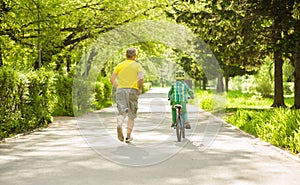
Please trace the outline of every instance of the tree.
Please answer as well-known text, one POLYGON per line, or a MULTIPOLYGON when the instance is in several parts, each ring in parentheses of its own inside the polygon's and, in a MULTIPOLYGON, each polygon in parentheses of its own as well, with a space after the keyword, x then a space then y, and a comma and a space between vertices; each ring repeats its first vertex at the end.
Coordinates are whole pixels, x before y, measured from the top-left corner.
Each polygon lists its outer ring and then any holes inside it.
POLYGON ((291 50, 292 56, 292 63, 295 69, 294 72, 294 103, 293 108, 300 109, 300 11, 299 6, 300 8, 300 2, 297 0, 295 1, 292 17, 291 15, 292 24, 291 24, 294 31, 291 37, 288 37, 290 42, 288 48, 294 48, 291 50))
MULTIPOLYGON (((161 15, 155 15, 152 10, 158 9, 162 6, 161 1, 149 2, 145 0, 137 2, 132 0, 112 1, 113 0, 105 1, 90 0, 74 1, 69 1, 55 0, 51 1, 31 0, 18 0, 16 1, 5 1, 3 7, 10 7, 1 19, 2 22, 0 36, 8 38, 15 43, 25 48, 30 48, 32 51, 32 66, 36 69, 42 66, 49 67, 56 66, 54 69, 64 66, 70 67, 72 59, 68 58, 73 56, 74 52, 82 52, 87 45, 100 35, 119 26, 135 20, 143 19, 149 16, 153 17, 161 15), (53 65, 53 57, 56 57, 55 63, 53 65)), ((1 10, 6 10, 5 8, 1 10)))
MULTIPOLYGON (((232 66, 241 66, 246 73, 253 70, 253 67, 258 66, 262 63, 260 59, 261 55, 260 50, 259 43, 255 37, 247 34, 248 30, 243 27, 242 21, 245 14, 245 10, 243 10, 244 4, 237 1, 185 1, 181 0, 172 4, 172 9, 166 12, 167 14, 179 23, 185 24, 188 26, 208 44, 219 62, 224 74, 228 77, 224 79, 229 79, 228 69, 232 66), (243 44, 244 42, 250 39, 255 42, 250 45, 243 44)), ((217 91, 223 91, 223 78, 221 75, 218 79, 217 91)))
POLYGON ((285 106, 283 90, 282 68, 285 57, 292 55, 292 59, 295 66, 295 107, 299 107, 300 101, 299 99, 300 93, 299 63, 297 63, 299 59, 298 53, 299 49, 299 22, 299 4, 298 0, 291 1, 285 0, 272 0, 268 1, 262 0, 248 0, 236 1, 218 0, 210 1, 206 0, 202 1, 187 1, 181 0, 173 2, 172 9, 166 13, 178 22, 188 25, 189 27, 209 44, 224 70, 226 65, 236 64, 250 71, 261 65, 263 59, 267 56, 273 56, 275 66, 274 69, 275 82, 274 91, 274 98, 273 107, 285 106), (289 47, 294 48, 291 52, 289 47))

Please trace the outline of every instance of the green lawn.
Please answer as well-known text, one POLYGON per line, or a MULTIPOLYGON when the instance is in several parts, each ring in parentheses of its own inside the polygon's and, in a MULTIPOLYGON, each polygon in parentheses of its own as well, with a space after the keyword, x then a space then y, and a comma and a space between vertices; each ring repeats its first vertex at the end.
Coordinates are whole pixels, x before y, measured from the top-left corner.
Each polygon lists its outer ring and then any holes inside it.
MULTIPOLYGON (((243 93, 239 91, 228 91, 230 92, 226 93, 226 109, 238 109, 242 108, 255 109, 269 109, 273 102, 273 98, 266 98, 256 94, 247 93, 243 93)), ((293 104, 293 98, 289 97, 290 98, 285 98, 285 102, 288 107, 291 107, 293 104)))
MULTIPOLYGON (((300 110, 293 110, 289 108, 293 105, 293 98, 289 97, 285 98, 285 103, 288 108, 270 108, 273 102, 273 98, 267 98, 257 95, 258 94, 243 93, 239 91, 230 91, 224 95, 226 100, 225 106, 226 105, 224 120, 233 125, 265 141, 294 153, 300 153, 300 110)), ((200 91, 195 92, 201 101, 200 107, 205 110, 214 112, 214 101, 212 97, 214 96, 211 91, 200 91)))

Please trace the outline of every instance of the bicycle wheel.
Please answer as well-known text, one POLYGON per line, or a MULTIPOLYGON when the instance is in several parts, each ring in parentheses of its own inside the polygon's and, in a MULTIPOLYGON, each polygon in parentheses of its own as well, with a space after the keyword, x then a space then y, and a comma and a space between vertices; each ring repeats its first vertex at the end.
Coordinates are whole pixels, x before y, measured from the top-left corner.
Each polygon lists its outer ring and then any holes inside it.
POLYGON ((181 118, 177 117, 176 122, 176 129, 177 139, 179 143, 181 140, 181 133, 182 131, 181 126, 180 119, 181 118))
POLYGON ((182 134, 181 132, 182 138, 185 138, 185 127, 184 122, 182 118, 182 116, 180 116, 181 124, 181 130, 182 134))

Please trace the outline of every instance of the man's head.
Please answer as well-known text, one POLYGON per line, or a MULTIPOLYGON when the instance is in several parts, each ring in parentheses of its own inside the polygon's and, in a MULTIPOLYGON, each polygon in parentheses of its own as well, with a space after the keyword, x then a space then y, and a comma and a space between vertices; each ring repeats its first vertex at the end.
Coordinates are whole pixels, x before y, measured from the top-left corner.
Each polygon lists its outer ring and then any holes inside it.
POLYGON ((177 72, 176 70, 175 76, 176 80, 184 80, 185 78, 185 72, 182 70, 178 70, 177 72))
POLYGON ((135 59, 136 55, 136 49, 134 48, 128 48, 126 51, 126 55, 127 59, 135 59))

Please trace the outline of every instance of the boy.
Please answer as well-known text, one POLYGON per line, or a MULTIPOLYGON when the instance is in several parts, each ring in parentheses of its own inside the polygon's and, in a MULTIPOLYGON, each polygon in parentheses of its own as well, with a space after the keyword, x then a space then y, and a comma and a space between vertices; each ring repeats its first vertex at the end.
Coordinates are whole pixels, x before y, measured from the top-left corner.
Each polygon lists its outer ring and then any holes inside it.
POLYGON ((173 83, 170 90, 169 89, 168 97, 171 102, 172 110, 172 123, 171 127, 174 127, 174 125, 176 121, 176 110, 174 107, 175 104, 179 104, 182 105, 182 111, 183 117, 185 124, 186 129, 190 129, 191 127, 189 123, 187 114, 186 105, 188 101, 189 98, 194 98, 194 93, 184 81, 185 77, 185 72, 181 70, 178 70, 175 74, 176 82, 173 83))

